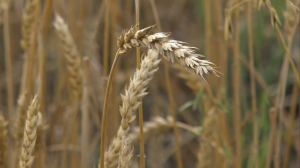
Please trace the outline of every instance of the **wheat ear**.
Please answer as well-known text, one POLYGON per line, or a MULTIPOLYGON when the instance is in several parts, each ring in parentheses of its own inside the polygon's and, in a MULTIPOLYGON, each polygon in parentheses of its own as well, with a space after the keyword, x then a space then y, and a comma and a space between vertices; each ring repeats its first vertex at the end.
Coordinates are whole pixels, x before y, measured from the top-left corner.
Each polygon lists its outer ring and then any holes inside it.
POLYGON ((25 9, 22 16, 22 25, 21 29, 22 31, 22 35, 21 46, 24 51, 26 51, 29 49, 33 27, 34 27, 35 14, 37 6, 38 1, 36 0, 28 0, 26 4, 25 9))
POLYGON ((128 137, 129 126, 133 121, 136 117, 135 112, 139 106, 143 97, 147 94, 146 90, 150 81, 155 73, 158 69, 158 66, 160 61, 158 58, 158 52, 154 50, 149 49, 147 56, 143 60, 141 64, 141 68, 137 69, 133 77, 130 81, 129 85, 125 91, 125 94, 121 96, 123 102, 120 108, 120 113, 122 117, 121 124, 116 137, 114 138, 105 154, 104 160, 104 164, 105 168, 116 167, 117 162, 116 162, 122 147, 124 147, 124 143, 126 140, 127 135, 128 137), (123 139, 123 144, 122 142, 123 139))
POLYGON ((61 45, 62 48, 64 53, 63 54, 67 62, 67 69, 69 76, 69 80, 72 90, 72 94, 71 92, 72 97, 78 100, 81 98, 82 90, 82 72, 81 65, 80 56, 72 36, 71 35, 67 24, 59 14, 56 14, 55 17, 54 26, 58 35, 61 45))
POLYGON ((7 147, 6 140, 7 130, 6 128, 8 124, 7 120, 6 122, 4 117, 4 115, 3 117, 1 110, 0 113, 0 167, 6 167, 6 163, 7 159, 6 157, 7 147))
POLYGON ((38 103, 37 96, 35 96, 28 108, 26 121, 24 130, 24 134, 22 147, 20 157, 19 164, 19 168, 30 168, 33 162, 34 158, 32 155, 35 147, 37 134, 38 116, 38 111, 39 107, 38 103))
POLYGON ((191 47, 186 45, 187 43, 181 41, 173 40, 168 39, 171 33, 166 33, 162 32, 156 33, 152 35, 147 35, 154 26, 150 26, 140 30, 137 29, 137 26, 133 26, 127 31, 123 31, 122 35, 118 39, 117 44, 120 49, 120 54, 124 54, 129 50, 134 47, 147 47, 150 49, 154 49, 158 51, 162 55, 163 55, 166 60, 173 63, 175 59, 181 64, 184 68, 192 70, 199 75, 204 79, 203 75, 209 73, 218 76, 217 71, 213 69, 212 65, 215 65, 211 62, 206 60, 201 60, 200 58, 205 56, 196 53, 197 47, 191 47))

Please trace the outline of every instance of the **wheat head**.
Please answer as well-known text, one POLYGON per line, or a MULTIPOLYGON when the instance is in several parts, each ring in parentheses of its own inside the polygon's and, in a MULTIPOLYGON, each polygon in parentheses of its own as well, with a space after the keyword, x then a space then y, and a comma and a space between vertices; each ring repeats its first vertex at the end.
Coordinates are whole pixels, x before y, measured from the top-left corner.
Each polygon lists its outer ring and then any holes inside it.
POLYGON ((72 37, 67 24, 60 15, 56 14, 55 17, 54 26, 56 30, 58 36, 64 53, 63 54, 67 62, 67 69, 69 76, 69 80, 72 90, 72 97, 76 100, 80 100, 82 92, 82 72, 81 61, 80 56, 75 43, 72 37))
MULTIPOLYGON (((158 52, 154 50, 149 49, 147 54, 141 63, 141 68, 136 70, 135 75, 131 78, 129 86, 126 89, 124 95, 121 95, 122 103, 120 109, 120 113, 122 117, 121 124, 116 137, 114 138, 105 154, 104 162, 105 168, 109 168, 116 167, 118 161, 117 159, 122 147, 124 147, 124 143, 125 141, 129 142, 130 141, 125 139, 128 138, 128 133, 130 128, 129 126, 133 121, 136 117, 135 112, 141 103, 143 97, 147 94, 146 90, 150 81, 155 73, 158 69, 158 66, 160 61, 158 57, 158 52)), ((124 160, 124 158, 119 158, 124 160)))
POLYGON ((24 130, 24 134, 22 147, 20 157, 19 164, 19 168, 30 168, 34 160, 33 153, 35 147, 37 134, 38 116, 38 112, 39 106, 37 98, 37 96, 35 96, 30 105, 28 108, 26 122, 24 130))
POLYGON ((36 0, 28 0, 26 4, 25 9, 23 12, 22 19, 22 25, 21 29, 22 31, 22 35, 21 46, 24 51, 27 51, 30 45, 30 40, 32 33, 34 22, 35 16, 35 12, 37 7, 38 1, 36 0))
POLYGON ((154 49, 158 51, 162 55, 163 55, 166 60, 174 64, 174 60, 177 60, 184 68, 192 70, 199 75, 204 79, 203 75, 209 73, 218 76, 216 70, 212 67, 213 63, 209 61, 205 60, 201 60, 200 58, 205 56, 196 53, 197 48, 193 47, 187 46, 185 42, 174 40, 168 39, 171 33, 167 33, 161 32, 150 35, 147 35, 154 26, 150 26, 140 30, 137 29, 137 26, 133 26, 127 31, 123 31, 122 35, 118 39, 117 44, 119 48, 119 54, 124 54, 129 50, 134 47, 147 47, 150 49, 154 49))

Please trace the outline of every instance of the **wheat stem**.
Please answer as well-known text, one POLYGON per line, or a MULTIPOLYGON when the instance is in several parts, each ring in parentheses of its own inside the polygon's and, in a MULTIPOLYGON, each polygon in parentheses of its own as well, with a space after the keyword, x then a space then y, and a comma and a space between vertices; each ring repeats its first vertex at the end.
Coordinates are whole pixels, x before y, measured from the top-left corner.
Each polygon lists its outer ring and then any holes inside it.
MULTIPOLYGON (((179 137, 178 130, 176 124, 176 119, 175 104, 174 97, 170 80, 169 67, 167 61, 163 61, 164 69, 164 76, 166 80, 166 82, 168 98, 170 102, 170 110, 171 114, 173 117, 173 125, 172 123, 175 140, 176 152, 176 157, 178 168, 183 168, 182 159, 180 147, 179 137)), ((162 30, 157 8, 155 3, 154 0, 150 0, 151 7, 155 18, 156 23, 158 27, 158 31, 161 32, 162 30)))
MULTIPOLYGON (((241 164, 241 121, 240 98, 240 71, 239 58, 240 60, 239 51, 239 42, 240 44, 239 37, 239 21, 240 9, 236 7, 235 12, 235 21, 234 48, 233 55, 234 53, 232 70, 233 72, 233 76, 232 80, 233 86, 233 92, 234 120, 235 141, 236 146, 235 151, 235 168, 240 168, 241 164)), ((241 0, 237 0, 237 3, 241 2, 239 1, 241 0)))
POLYGON ((287 56, 292 68, 296 78, 298 84, 300 87, 300 82, 299 75, 294 63, 292 58, 290 54, 290 52, 287 45, 286 44, 286 43, 280 30, 277 23, 276 22, 275 26, 277 33, 279 36, 281 42, 285 50, 286 54, 286 56, 287 56))
POLYGON ((251 101, 252 107, 253 127, 253 144, 254 164, 254 168, 259 168, 259 164, 258 147, 258 131, 257 118, 256 95, 256 90, 254 72, 254 62, 253 43, 253 35, 252 16, 252 1, 248 1, 247 6, 247 12, 248 32, 248 45, 249 55, 250 73, 250 77, 251 101))
POLYGON ((105 0, 106 9, 105 10, 105 19, 104 36, 104 44, 103 48, 104 46, 103 53, 103 75, 106 76, 107 76, 108 72, 108 63, 109 59, 108 61, 109 53, 109 32, 110 16, 109 18, 110 14, 110 0, 105 0))
MULTIPOLYGON (((138 109, 139 116, 139 120, 140 136, 140 168, 145 168, 145 159, 144 142, 143 125, 143 108, 142 101, 138 109)), ((139 13, 140 9, 139 0, 135 0, 135 8, 136 24, 138 29, 139 29, 139 25, 140 15, 139 13)), ((140 53, 140 49, 138 46, 136 49, 136 65, 139 70, 141 65, 140 60, 141 62, 140 53)))
POLYGON ((116 53, 111 69, 108 78, 108 80, 105 92, 104 100, 103 105, 102 120, 101 133, 101 137, 100 154, 100 163, 99 161, 100 168, 104 168, 104 160, 105 146, 105 142, 106 124, 107 108, 107 104, 109 93, 109 91, 111 86, 113 75, 113 73, 115 69, 119 56, 119 49, 116 53))

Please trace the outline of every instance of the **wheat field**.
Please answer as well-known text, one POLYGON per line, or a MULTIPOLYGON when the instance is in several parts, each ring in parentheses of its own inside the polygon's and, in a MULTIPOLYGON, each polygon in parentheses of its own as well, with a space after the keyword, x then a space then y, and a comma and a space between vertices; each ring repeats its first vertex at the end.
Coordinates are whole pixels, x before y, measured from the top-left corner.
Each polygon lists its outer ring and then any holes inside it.
POLYGON ((300 65, 299 0, 48 0, 0 0, 0 168, 208 168, 300 168, 300 65))

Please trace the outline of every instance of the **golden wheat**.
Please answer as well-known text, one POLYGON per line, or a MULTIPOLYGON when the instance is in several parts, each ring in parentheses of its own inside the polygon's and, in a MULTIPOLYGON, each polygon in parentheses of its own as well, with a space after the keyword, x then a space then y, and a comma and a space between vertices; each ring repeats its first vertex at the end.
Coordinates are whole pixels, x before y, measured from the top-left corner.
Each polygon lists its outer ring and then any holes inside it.
POLYGON ((37 135, 37 131, 38 119, 39 118, 38 113, 39 106, 37 98, 37 96, 35 96, 30 105, 28 108, 26 122, 24 130, 24 134, 22 147, 20 157, 19 164, 19 168, 30 168, 32 164, 34 159, 33 154, 35 147, 37 135))

